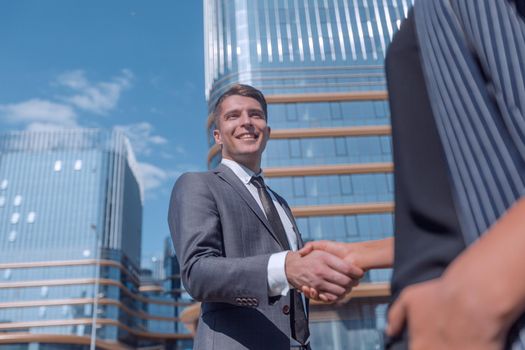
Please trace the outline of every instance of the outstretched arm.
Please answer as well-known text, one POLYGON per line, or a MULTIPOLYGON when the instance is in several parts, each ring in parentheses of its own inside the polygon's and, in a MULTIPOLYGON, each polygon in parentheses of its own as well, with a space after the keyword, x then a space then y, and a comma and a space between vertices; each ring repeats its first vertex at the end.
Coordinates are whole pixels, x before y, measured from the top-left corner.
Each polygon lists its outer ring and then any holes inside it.
POLYGON ((381 240, 374 240, 350 243, 323 240, 319 241, 308 242, 300 252, 303 256, 314 250, 322 250, 338 256, 349 261, 364 270, 393 267, 393 238, 389 237, 381 240))

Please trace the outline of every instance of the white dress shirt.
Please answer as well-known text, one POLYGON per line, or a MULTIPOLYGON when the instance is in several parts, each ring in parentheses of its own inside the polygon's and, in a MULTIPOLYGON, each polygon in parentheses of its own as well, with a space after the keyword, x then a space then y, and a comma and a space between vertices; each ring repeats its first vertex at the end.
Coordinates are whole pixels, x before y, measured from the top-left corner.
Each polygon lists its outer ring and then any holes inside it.
MULTIPOLYGON (((291 288, 288 282, 285 271, 285 262, 286 256, 289 251, 284 251, 270 255, 268 263, 268 289, 270 297, 280 295, 285 296, 291 288)), ((222 159, 221 163, 230 168, 246 187, 258 204, 264 214, 266 215, 263 207, 256 187, 250 181, 253 176, 261 176, 261 174, 256 174, 251 170, 232 160, 226 159, 222 159)), ((294 251, 298 249, 297 238, 293 225, 286 213, 271 191, 268 191, 278 212, 287 236, 290 248, 294 251)))

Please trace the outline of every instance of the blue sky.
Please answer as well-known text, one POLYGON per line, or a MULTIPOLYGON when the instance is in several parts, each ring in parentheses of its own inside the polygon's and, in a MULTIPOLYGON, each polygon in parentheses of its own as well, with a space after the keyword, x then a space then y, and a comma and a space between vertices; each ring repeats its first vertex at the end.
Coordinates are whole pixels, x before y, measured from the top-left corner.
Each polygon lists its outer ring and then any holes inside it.
POLYGON ((207 111, 204 94, 202 0, 97 0, 81 1, 59 0, 0 0, 0 131, 76 127, 123 128, 129 135, 139 163, 145 187, 143 238, 143 259, 161 252, 163 238, 169 234, 166 221, 168 201, 173 182, 182 171, 206 169, 207 146, 205 124, 207 111))

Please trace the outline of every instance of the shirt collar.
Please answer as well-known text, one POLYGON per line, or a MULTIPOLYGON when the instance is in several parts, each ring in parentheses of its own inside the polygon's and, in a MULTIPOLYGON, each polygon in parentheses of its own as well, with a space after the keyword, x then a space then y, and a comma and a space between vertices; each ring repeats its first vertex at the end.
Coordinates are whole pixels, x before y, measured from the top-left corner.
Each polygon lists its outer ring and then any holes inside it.
POLYGON ((223 158, 220 162, 232 170, 239 179, 245 184, 249 184, 253 176, 263 176, 262 172, 262 168, 258 175, 248 168, 232 160, 223 158))

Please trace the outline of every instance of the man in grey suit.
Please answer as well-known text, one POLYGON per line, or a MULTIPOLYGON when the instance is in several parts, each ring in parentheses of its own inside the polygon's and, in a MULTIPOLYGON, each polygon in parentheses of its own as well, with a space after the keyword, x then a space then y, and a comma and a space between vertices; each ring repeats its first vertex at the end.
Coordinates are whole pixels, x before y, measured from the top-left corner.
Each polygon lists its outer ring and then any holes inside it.
POLYGON ((263 94, 255 88, 245 85, 234 85, 219 98, 213 111, 216 128, 214 132, 215 142, 222 146, 222 162, 217 168, 207 172, 183 174, 175 184, 171 198, 168 221, 181 268, 182 281, 189 294, 195 299, 203 302, 195 342, 195 349, 309 349, 309 333, 307 315, 307 301, 298 291, 303 286, 311 286, 324 293, 332 301, 342 297, 363 274, 362 270, 335 256, 323 251, 315 251, 303 257, 295 251, 303 245, 296 223, 287 202, 265 185, 260 168, 261 157, 271 131, 267 123, 267 107, 263 94))

